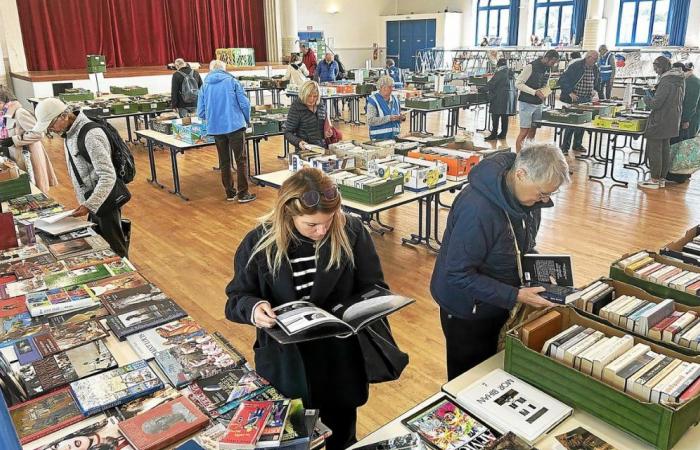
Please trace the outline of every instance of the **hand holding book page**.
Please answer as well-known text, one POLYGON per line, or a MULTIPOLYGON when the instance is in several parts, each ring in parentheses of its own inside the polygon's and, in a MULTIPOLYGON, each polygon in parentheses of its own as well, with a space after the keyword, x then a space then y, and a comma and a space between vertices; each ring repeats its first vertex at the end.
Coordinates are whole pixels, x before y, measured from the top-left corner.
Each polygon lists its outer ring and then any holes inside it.
POLYGON ((377 297, 369 298, 353 304, 346 308, 342 305, 337 305, 333 310, 335 314, 339 314, 341 318, 309 302, 301 301, 289 302, 273 309, 278 327, 272 328, 263 328, 275 339, 282 344, 300 342, 329 337, 347 337, 357 332, 372 322, 396 311, 414 302, 414 300, 399 295, 385 295, 377 297))

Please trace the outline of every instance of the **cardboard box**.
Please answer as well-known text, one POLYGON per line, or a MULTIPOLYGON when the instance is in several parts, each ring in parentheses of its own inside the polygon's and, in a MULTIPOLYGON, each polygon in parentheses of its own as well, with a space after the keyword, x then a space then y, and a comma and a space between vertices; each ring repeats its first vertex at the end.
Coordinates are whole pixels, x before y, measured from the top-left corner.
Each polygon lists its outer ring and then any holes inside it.
POLYGON ((597 116, 593 121, 593 123, 596 127, 610 129, 615 129, 634 132, 640 132, 645 130, 647 121, 646 119, 633 119, 621 117, 615 118, 597 116))
POLYGON ((399 155, 394 155, 389 157, 370 161, 368 165, 368 172, 383 177, 393 178, 399 175, 404 176, 404 187, 409 190, 414 191, 420 191, 432 189, 443 184, 447 181, 447 165, 441 161, 429 161, 407 157, 399 155))
POLYGON ((472 152, 447 149, 439 147, 427 147, 420 150, 413 150, 408 152, 407 156, 412 158, 423 159, 429 161, 443 161, 447 166, 447 179, 451 181, 459 181, 467 178, 471 169, 480 162, 481 158, 479 154, 472 152))
POLYGON ((688 229, 682 238, 667 244, 660 250, 660 254, 668 257, 677 259, 685 263, 693 265, 698 265, 696 259, 686 257, 682 254, 684 246, 700 234, 700 224, 688 229))
POLYGON ((213 135, 208 137, 206 123, 196 122, 193 121, 190 125, 183 125, 180 120, 173 122, 172 127, 174 137, 179 140, 195 145, 198 144, 213 143, 214 141, 213 135))
POLYGON ((5 181, 17 179, 20 175, 20 171, 16 163, 10 160, 6 160, 0 164, 0 181, 5 181))

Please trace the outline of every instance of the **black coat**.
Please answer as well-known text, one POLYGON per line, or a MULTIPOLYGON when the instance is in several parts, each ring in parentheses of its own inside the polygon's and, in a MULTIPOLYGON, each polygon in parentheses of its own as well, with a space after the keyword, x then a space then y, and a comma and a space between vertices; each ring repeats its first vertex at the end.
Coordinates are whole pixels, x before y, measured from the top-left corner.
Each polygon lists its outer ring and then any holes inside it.
POLYGON ((288 114, 285 129, 285 137, 291 144, 298 148, 301 140, 311 144, 325 147, 324 130, 324 125, 326 118, 325 106, 323 102, 319 104, 315 113, 311 112, 308 107, 298 98, 293 101, 288 114))
MULTIPOLYGON (((299 344, 281 345, 265 332, 259 329, 254 347, 256 370, 284 395, 290 398, 302 398, 306 406, 314 408, 329 407, 356 407, 364 404, 368 397, 368 385, 358 340, 356 336, 344 339, 328 338, 299 344)), ((354 267, 347 262, 338 269, 324 270, 330 258, 329 246, 325 245, 320 251, 310 302, 328 311, 338 304, 351 304, 363 293, 376 285, 387 287, 384 281, 380 261, 368 232, 358 218, 347 216, 346 230, 354 253, 354 267)), ((235 276, 226 289, 228 299, 225 310, 226 319, 239 323, 252 324, 252 310, 261 299, 269 301, 273 307, 296 299, 290 264, 283 264, 278 275, 274 278, 268 267, 264 254, 260 253, 249 263, 250 256, 262 233, 259 226, 245 237, 237 250, 234 262, 235 276)))
POLYGON ((490 113, 501 115, 515 115, 517 110, 517 91, 515 87, 515 76, 512 70, 508 68, 504 68, 496 71, 493 77, 488 81, 487 85, 490 103, 490 113))
POLYGON ((185 73, 189 74, 191 71, 200 89, 202 85, 202 80, 200 74, 195 70, 188 66, 180 69, 173 74, 171 85, 171 107, 176 108, 197 107, 197 102, 186 103, 181 96, 181 89, 185 77, 185 73))

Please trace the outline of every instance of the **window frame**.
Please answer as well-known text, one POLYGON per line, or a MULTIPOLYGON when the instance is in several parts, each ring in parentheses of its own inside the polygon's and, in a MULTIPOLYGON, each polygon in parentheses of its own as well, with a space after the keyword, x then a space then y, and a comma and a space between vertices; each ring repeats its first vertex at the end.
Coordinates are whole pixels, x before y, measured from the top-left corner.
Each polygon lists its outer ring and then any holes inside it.
MULTIPOLYGON (((540 39, 544 39, 547 35, 549 28, 549 23, 550 11, 554 8, 558 8, 557 27, 557 35, 555 40, 553 36, 552 45, 558 45, 561 39, 563 8, 567 6, 571 6, 571 23, 569 29, 573 30, 574 26, 575 4, 574 0, 536 0, 534 6, 534 10, 532 26, 532 34, 535 34, 537 20, 538 10, 544 10, 545 18, 544 26, 545 34, 540 39)), ((570 42, 572 37, 571 33, 568 37, 570 42)))
MULTIPOLYGON (((657 2, 662 1, 669 1, 669 12, 671 7, 670 2, 672 0, 619 0, 618 15, 616 38, 616 45, 620 47, 635 47, 650 46, 652 41, 657 2), (638 18, 641 3, 651 3, 651 10, 647 33, 647 42, 636 41, 638 18), (622 14, 623 8, 625 4, 634 4, 634 18, 632 22, 631 42, 620 42, 620 36, 623 16, 622 14)), ((666 15, 666 24, 664 34, 669 34, 669 26, 670 24, 668 12, 666 15)))
POLYGON ((508 43, 508 36, 500 36, 502 13, 504 11, 508 11, 508 23, 510 20, 510 13, 512 2, 514 0, 509 0, 507 4, 491 5, 492 0, 477 0, 475 41, 475 45, 480 45, 482 35, 489 36, 488 31, 490 28, 491 11, 497 11, 497 23, 496 27, 498 32, 497 36, 501 38, 502 43, 508 43), (484 25, 485 34, 479 32, 481 31, 479 16, 481 11, 486 11, 486 22, 484 25))

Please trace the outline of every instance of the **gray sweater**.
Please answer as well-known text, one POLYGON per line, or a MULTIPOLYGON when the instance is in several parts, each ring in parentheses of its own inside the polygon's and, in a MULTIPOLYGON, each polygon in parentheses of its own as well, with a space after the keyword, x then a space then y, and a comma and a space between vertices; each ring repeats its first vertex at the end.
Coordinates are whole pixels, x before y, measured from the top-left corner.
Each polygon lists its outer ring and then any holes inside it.
POLYGON ((86 206, 91 212, 96 213, 113 189, 116 179, 116 175, 111 158, 111 148, 107 137, 103 130, 99 129, 90 130, 85 136, 85 146, 91 162, 78 155, 78 146, 77 141, 79 133, 83 126, 90 122, 89 118, 81 112, 66 134, 65 141, 66 161, 78 202, 86 206), (69 152, 85 186, 81 188, 73 171, 69 158, 69 152), (92 190, 90 197, 86 199, 85 194, 92 190))

